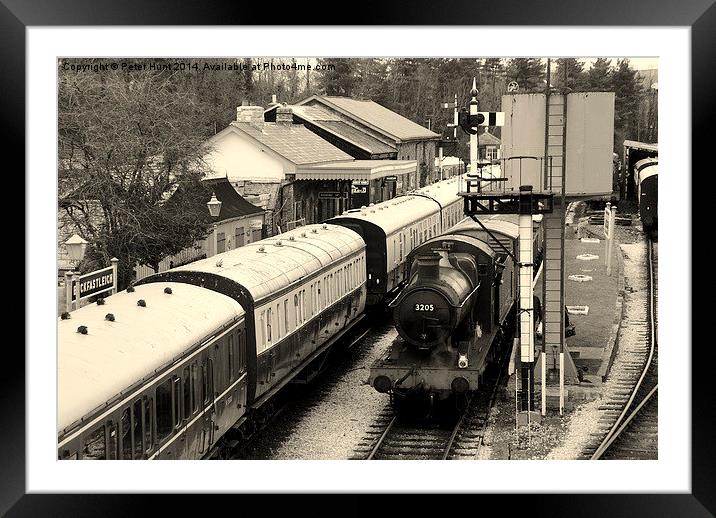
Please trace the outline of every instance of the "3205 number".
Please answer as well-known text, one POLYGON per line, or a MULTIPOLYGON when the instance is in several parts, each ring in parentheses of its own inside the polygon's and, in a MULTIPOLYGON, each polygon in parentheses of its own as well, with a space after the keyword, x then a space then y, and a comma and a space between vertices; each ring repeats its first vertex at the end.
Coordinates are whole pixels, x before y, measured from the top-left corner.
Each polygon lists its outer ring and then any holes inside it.
POLYGON ((434 305, 432 304, 415 304, 414 309, 416 311, 434 311, 434 305))

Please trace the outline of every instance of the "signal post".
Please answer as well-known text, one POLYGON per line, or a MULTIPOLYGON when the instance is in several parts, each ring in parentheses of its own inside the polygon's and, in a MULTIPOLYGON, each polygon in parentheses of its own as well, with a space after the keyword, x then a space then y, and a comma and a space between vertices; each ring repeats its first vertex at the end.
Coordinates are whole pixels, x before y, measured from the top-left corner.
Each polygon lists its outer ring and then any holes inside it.
MULTIPOLYGON (((463 108, 459 115, 459 125, 470 137, 470 163, 466 190, 460 193, 464 200, 464 213, 475 221, 491 236, 491 233, 476 216, 491 214, 519 214, 519 257, 514 257, 508 249, 503 249, 519 267, 518 282, 517 333, 519 338, 520 380, 518 424, 540 418, 540 414, 534 411, 534 383, 535 349, 533 291, 534 282, 533 245, 533 215, 553 212, 553 194, 549 192, 534 192, 531 185, 520 186, 518 191, 507 191, 496 186, 507 179, 503 176, 499 178, 482 177, 478 160, 479 126, 504 126, 504 112, 480 112, 475 79, 473 82, 469 111, 463 108)), ((534 157, 516 157, 521 159, 534 157)))

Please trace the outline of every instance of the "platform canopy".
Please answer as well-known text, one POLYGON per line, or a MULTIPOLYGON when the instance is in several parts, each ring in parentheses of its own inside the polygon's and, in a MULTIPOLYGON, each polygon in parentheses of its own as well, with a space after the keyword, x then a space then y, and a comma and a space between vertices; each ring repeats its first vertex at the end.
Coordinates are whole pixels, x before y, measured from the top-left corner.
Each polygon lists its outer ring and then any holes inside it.
POLYGON ((373 180, 387 177, 415 173, 417 169, 417 162, 409 160, 357 160, 351 161, 303 166, 296 169, 295 180, 373 180))

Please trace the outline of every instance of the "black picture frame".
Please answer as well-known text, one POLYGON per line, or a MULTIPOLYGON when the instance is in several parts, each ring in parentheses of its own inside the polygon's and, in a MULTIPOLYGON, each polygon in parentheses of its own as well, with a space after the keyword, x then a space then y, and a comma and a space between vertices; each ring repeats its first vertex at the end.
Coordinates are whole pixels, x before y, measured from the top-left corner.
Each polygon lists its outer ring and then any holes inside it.
MULTIPOLYGON (((644 0, 551 0, 539 2, 507 1, 486 3, 464 0, 445 5, 431 0, 383 3, 368 2, 353 9, 335 10, 335 5, 316 1, 296 7, 297 14, 275 5, 286 16, 274 16, 266 3, 215 2, 159 0, 62 0, 0 0, 0 97, 5 149, 20 160, 16 170, 24 169, 24 154, 16 151, 24 148, 25 126, 26 28, 32 26, 91 25, 147 25, 308 24, 353 25, 357 24, 408 25, 532 25, 691 26, 692 108, 692 135, 693 171, 711 149, 711 121, 714 110, 714 64, 716 60, 716 7, 711 0, 679 2, 644 0), (329 19, 329 14, 343 11, 344 20, 329 19)), ((713 344, 707 340, 692 348, 692 424, 692 494, 666 494, 508 495, 511 511, 559 516, 713 516, 716 512, 716 472, 714 406, 711 399, 713 344)), ((20 347, 5 347, 3 356, 6 366, 0 393, 0 464, 3 470, 0 485, 0 512, 12 516, 124 516, 152 509, 147 503, 124 495, 25 495, 25 353, 20 347)), ((370 495, 351 495, 343 501, 347 512, 337 512, 329 506, 306 505, 314 514, 363 515, 386 507, 370 495)), ((451 507, 470 513, 506 505, 490 495, 453 496, 451 507)), ((161 508, 164 514, 187 509, 186 497, 175 496, 161 508)), ((402 507, 404 513, 414 507, 422 510, 429 497, 421 495, 402 507)), ((260 497, 253 497, 250 504, 244 496, 241 505, 254 510, 260 497)), ((224 503, 215 501, 205 511, 224 509, 224 503)), ((688 335, 682 344, 671 344, 687 349, 692 339, 688 335)), ((691 264, 691 250, 685 251, 685 265, 691 264)), ((685 269, 682 282, 692 283, 685 269)), ((301 507, 293 495, 291 508, 301 507)), ((560 481, 554 480, 555 492, 559 491, 560 481)), ((263 508, 270 512, 279 510, 272 506, 263 508)), ((700 268, 710 267, 708 259, 700 268)))

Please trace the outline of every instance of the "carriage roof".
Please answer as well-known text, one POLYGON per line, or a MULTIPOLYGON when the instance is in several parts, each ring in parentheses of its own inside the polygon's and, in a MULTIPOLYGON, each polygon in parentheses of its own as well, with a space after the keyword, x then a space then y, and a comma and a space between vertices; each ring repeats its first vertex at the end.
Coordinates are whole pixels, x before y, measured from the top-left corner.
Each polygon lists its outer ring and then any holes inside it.
POLYGON ((136 286, 134 293, 122 292, 105 298, 103 305, 91 304, 72 311, 70 319, 58 321, 58 429, 62 430, 102 405, 137 382, 185 353, 220 327, 241 317, 245 312, 239 303, 224 295, 192 285, 166 282, 136 286), (78 333, 78 326, 87 326, 87 334, 78 333), (145 301, 146 307, 137 306, 140 299, 145 301), (104 318, 111 313, 114 317, 114 322, 104 318), (171 294, 163 292, 167 287, 171 288, 171 294))
POLYGON ((267 239, 257 241, 215 256, 187 264, 173 270, 175 272, 188 272, 209 273, 223 277, 240 285, 247 289, 256 302, 287 287, 304 277, 309 276, 363 249, 365 245, 361 237, 351 230, 337 225, 327 224, 315 224, 297 228, 267 239))

